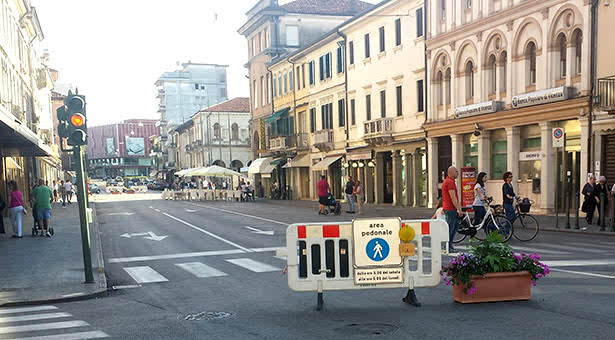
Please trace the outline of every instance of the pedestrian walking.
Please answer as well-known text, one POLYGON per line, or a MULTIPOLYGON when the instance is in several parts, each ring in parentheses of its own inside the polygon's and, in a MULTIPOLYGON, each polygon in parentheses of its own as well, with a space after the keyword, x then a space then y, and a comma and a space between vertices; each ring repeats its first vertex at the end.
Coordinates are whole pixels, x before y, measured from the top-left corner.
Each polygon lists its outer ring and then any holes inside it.
POLYGON ((70 180, 67 180, 64 184, 66 196, 66 201, 67 201, 70 206, 71 204, 73 192, 73 188, 72 184, 70 180))
POLYGON ((67 197, 66 193, 66 189, 64 181, 62 180, 59 187, 60 188, 60 192, 62 203, 62 207, 65 208, 66 206, 66 201, 67 197))
POLYGON ((13 229, 13 238, 23 238, 22 227, 22 215, 26 214, 26 210, 23 204, 23 197, 22 193, 18 189, 17 184, 14 180, 8 183, 10 189, 8 208, 9 206, 9 216, 13 229))
POLYGON ((593 221, 593 217, 596 207, 596 206, 599 201, 595 194, 595 177, 593 174, 588 176, 588 181, 582 189, 582 193, 584 197, 584 201, 581 208, 582 212, 586 213, 586 220, 589 226, 593 221))
POLYGON ((443 199, 441 198, 439 198, 438 203, 436 207, 436 210, 432 216, 431 219, 436 219, 441 220, 446 222, 446 217, 444 213, 443 206, 443 199))
POLYGON ((448 175, 442 184, 442 189, 443 209, 449 229, 449 253, 453 253, 457 251, 452 246, 454 237, 460 225, 460 217, 462 213, 458 192, 455 180, 458 176, 458 171, 455 166, 450 166, 447 171, 448 175))
POLYGON ((355 184, 351 176, 348 176, 348 180, 346 184, 345 193, 346 201, 347 199, 348 208, 346 212, 349 213, 354 214, 355 212, 355 204, 353 194, 354 196, 354 190, 355 184))
POLYGON ((317 192, 319 199, 319 214, 324 215, 325 213, 325 206, 328 202, 327 198, 330 191, 330 188, 325 175, 322 175, 320 180, 317 183, 317 192))
POLYGON ((514 221, 515 217, 515 210, 513 206, 513 203, 517 196, 514 191, 512 184, 513 176, 512 172, 505 172, 503 176, 504 183, 502 187, 503 201, 503 209, 504 207, 506 217, 512 222, 514 221))
POLYGON ((597 199, 598 221, 598 225, 601 225, 601 219, 603 214, 604 213, 605 219, 607 214, 606 212, 608 208, 608 196, 609 194, 605 176, 600 176, 598 182, 595 186, 595 195, 597 199), (600 210, 603 203, 605 211, 603 212, 600 210), (600 201, 604 199, 604 202, 600 201))
POLYGON ((356 198, 356 201, 358 210, 358 214, 361 215, 363 214, 364 193, 363 187, 360 181, 360 180, 357 179, 355 184, 354 191, 353 191, 356 198))
POLYGON ((54 186, 53 190, 54 196, 54 202, 58 202, 60 193, 60 181, 56 179, 54 182, 54 186))
POLYGON ((485 203, 487 196, 485 182, 487 175, 485 172, 480 172, 477 178, 476 183, 474 188, 474 192, 475 198, 473 204, 474 215, 474 219, 473 224, 476 225, 480 224, 486 214, 486 208, 485 203))
POLYGON ((42 179, 38 181, 38 186, 32 191, 32 195, 34 200, 34 206, 36 209, 37 214, 35 218, 38 222, 39 226, 45 231, 41 235, 45 235, 48 237, 52 237, 49 231, 51 215, 51 201, 53 193, 50 188, 44 185, 44 181, 42 179))

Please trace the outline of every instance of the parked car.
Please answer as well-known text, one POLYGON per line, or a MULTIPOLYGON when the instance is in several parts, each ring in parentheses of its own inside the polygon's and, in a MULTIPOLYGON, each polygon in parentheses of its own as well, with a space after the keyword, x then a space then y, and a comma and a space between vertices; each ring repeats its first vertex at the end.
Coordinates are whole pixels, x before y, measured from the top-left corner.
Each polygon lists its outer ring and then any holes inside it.
POLYGON ((89 190, 91 194, 99 194, 101 193, 101 189, 100 188, 97 184, 93 183, 89 184, 89 190))

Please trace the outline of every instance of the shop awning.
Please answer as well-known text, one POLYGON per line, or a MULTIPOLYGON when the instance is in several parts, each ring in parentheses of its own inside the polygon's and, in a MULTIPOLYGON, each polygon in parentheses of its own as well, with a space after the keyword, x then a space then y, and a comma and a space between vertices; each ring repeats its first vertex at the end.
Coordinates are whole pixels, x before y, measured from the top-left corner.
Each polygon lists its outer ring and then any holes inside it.
POLYGON ((276 112, 269 117, 265 119, 265 122, 268 123, 272 123, 276 121, 277 119, 286 114, 289 112, 289 108, 285 108, 276 112))
POLYGON ((27 127, 26 123, 19 120, 12 114, 0 107, 0 144, 2 147, 4 156, 19 156, 23 157, 36 156, 52 156, 53 158, 54 153, 50 146, 44 143, 42 139, 35 133, 27 127))
POLYGON ((341 158, 341 156, 329 156, 331 157, 326 157, 318 163, 313 166, 312 169, 314 171, 324 171, 328 170, 328 167, 335 162, 341 158))
POLYGON ((309 167, 310 161, 309 156, 310 155, 307 154, 303 155, 299 155, 295 156, 292 160, 282 167, 285 168, 292 168, 309 167))
POLYGON ((275 165, 272 166, 270 163, 274 160, 270 157, 265 157, 267 158, 259 158, 253 161, 250 166, 248 172, 250 174, 262 174, 271 173, 275 167, 275 165))
POLYGON ((270 162, 270 164, 276 166, 283 163, 286 163, 287 159, 285 158, 278 158, 270 162))
POLYGON ((16 169, 20 170, 23 168, 12 158, 14 157, 6 157, 6 167, 9 169, 16 169))

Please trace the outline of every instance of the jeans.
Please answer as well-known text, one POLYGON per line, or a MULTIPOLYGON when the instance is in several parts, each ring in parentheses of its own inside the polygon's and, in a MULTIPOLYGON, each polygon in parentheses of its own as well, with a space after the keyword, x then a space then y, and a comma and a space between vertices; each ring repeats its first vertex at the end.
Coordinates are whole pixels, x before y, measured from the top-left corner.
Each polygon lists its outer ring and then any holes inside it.
POLYGON ((66 206, 66 202, 67 196, 65 193, 62 193, 62 206, 66 206))
POLYGON ((348 211, 351 212, 355 212, 355 204, 354 199, 352 194, 345 194, 345 196, 348 206, 348 211))
MULTIPOLYGON (((503 204, 503 206, 505 210, 505 214, 508 219, 509 219, 511 224, 515 222, 514 221, 516 218, 516 213, 514 208, 512 204, 503 204)), ((508 232, 511 226, 510 225, 506 225, 505 228, 506 228, 506 232, 508 232)))
POLYGON ((454 237, 460 225, 460 222, 458 214, 456 210, 444 210, 446 221, 449 227, 449 251, 454 248, 452 246, 454 237))
POLYGON ((484 206, 473 206, 474 214, 474 219, 473 223, 475 226, 480 224, 486 214, 486 210, 484 206))
POLYGON ((23 206, 17 206, 19 207, 14 207, 9 209, 9 216, 11 223, 13 227, 13 234, 19 237, 23 236, 22 235, 22 218, 24 209, 23 206))

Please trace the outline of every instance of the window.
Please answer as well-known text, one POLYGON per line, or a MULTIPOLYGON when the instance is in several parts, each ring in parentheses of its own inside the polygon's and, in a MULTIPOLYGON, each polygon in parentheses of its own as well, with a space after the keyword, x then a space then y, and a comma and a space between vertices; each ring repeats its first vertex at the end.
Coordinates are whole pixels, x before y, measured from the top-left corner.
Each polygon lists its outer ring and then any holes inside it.
POLYGON ((286 26, 286 45, 289 46, 298 46, 299 44, 299 37, 298 26, 286 26))
POLYGON ((351 99, 350 102, 350 115, 351 125, 356 125, 355 105, 355 99, 351 99))
POLYGON ((526 71, 527 79, 526 83, 528 86, 535 85, 536 81, 536 46, 534 42, 530 42, 526 48, 526 71))
POLYGON ((500 74, 500 91, 506 91, 507 87, 507 55, 506 51, 502 51, 500 58, 500 69, 501 67, 500 74))
POLYGON ((417 81, 417 111, 419 112, 423 112, 424 110, 424 88, 423 90, 424 85, 424 81, 422 79, 417 81))
POLYGON ((466 64, 465 68, 466 92, 466 98, 467 100, 475 98, 474 97, 474 69, 472 61, 468 61, 466 64))
POLYGON ((291 92, 294 90, 294 82, 293 71, 291 71, 293 70, 289 71, 289 88, 291 92))
POLYGON ((343 72, 344 68, 343 61, 343 48, 340 46, 339 45, 336 51, 337 67, 337 72, 338 74, 343 72))
POLYGON ((268 48, 270 46, 269 31, 268 29, 265 29, 264 33, 265 37, 265 48, 268 48))
POLYGON ((305 77, 305 64, 302 64, 301 67, 301 74, 302 84, 302 88, 305 88, 306 84, 305 77))
POLYGON ((422 37, 423 35, 423 8, 418 8, 416 11, 416 19, 417 25, 416 29, 417 33, 417 37, 422 37))
POLYGON ((315 72, 314 61, 310 61, 309 64, 309 73, 309 83, 310 85, 314 85, 315 81, 315 72))
POLYGON ((286 72, 283 76, 284 93, 284 94, 288 93, 288 75, 286 72))
POLYGON ((253 82, 253 102, 255 110, 257 107, 258 109, 258 95, 257 82, 255 79, 253 82))
POLYGON ((198 91, 199 87, 199 84, 197 83, 193 84, 195 85, 195 89, 197 89, 198 91))
POLYGON ((341 127, 345 126, 345 101, 344 99, 340 99, 339 101, 338 99, 338 123, 339 127, 341 127))
POLYGON ((395 36, 396 46, 397 46, 401 45, 401 18, 400 20, 399 18, 395 20, 395 36))
POLYGON ((396 108, 397 110, 396 115, 398 116, 402 116, 403 112, 402 111, 402 86, 400 85, 396 87, 396 108))
POLYGON ((349 64, 352 65, 354 64, 354 45, 353 41, 350 41, 349 44, 349 64))
POLYGON ((333 109, 333 105, 334 104, 331 103, 327 104, 321 105, 321 119, 322 129, 326 130, 327 129, 332 129, 333 127, 333 115, 332 111, 333 109))
POLYGON ((558 37, 558 49, 560 56, 559 60, 560 72, 560 78, 564 78, 566 77, 567 59, 567 46, 566 39, 565 35, 562 32, 558 37))
POLYGON ((574 71, 575 75, 580 75, 582 72, 582 66, 581 62, 582 54, 582 33, 580 29, 576 29, 572 36, 572 41, 574 48, 574 71))
POLYGON ((497 67, 495 55, 491 55, 489 58, 488 64, 489 80, 489 94, 495 94, 497 89, 497 67))
POLYGON ((325 76, 327 79, 332 77, 332 55, 331 53, 327 53, 324 57, 325 57, 325 76))
POLYGON ((442 19, 446 18, 446 1, 448 0, 440 0, 440 19, 442 19))
POLYGON ((369 34, 365 34, 365 39, 364 37, 365 45, 365 59, 370 58, 370 39, 369 34))
POLYGON ((264 106, 265 106, 266 99, 266 95, 264 83, 264 78, 262 75, 260 78, 261 96, 261 105, 264 106))
POLYGON ((325 74, 324 68, 325 68, 325 59, 324 55, 319 57, 319 80, 322 81, 324 80, 325 74))
POLYGON ((266 79, 267 103, 267 104, 271 103, 272 99, 272 94, 270 82, 270 76, 271 75, 267 74, 266 79))
POLYGON ((371 95, 366 95, 366 120, 369 121, 371 120, 371 95))
POLYGON ((297 88, 298 90, 301 89, 301 80, 300 66, 297 66, 296 69, 296 74, 297 88))
POLYGON ((384 52, 385 50, 385 30, 384 26, 383 26, 379 28, 379 50, 380 52, 384 52))
MULTIPOLYGON (((273 85, 273 96, 277 98, 278 95, 277 90, 277 85, 276 85, 277 83, 274 78, 273 85)), ((269 81, 269 78, 268 79, 269 81)))
POLYGON ((381 117, 384 118, 386 117, 386 92, 387 91, 384 90, 380 91, 380 101, 381 117))
POLYGON ((310 111, 310 132, 313 133, 316 131, 316 108, 311 108, 310 111))
POLYGON ((231 127, 232 134, 231 139, 234 140, 239 140, 239 128, 237 123, 233 123, 231 127))
POLYGON ((472 7, 472 0, 465 0, 464 5, 465 5, 465 9, 471 9, 472 7))
POLYGON ((213 126, 214 132, 214 138, 216 139, 220 139, 221 137, 221 132, 220 125, 219 123, 215 123, 213 126))
POLYGON ((278 78, 278 85, 279 91, 278 89, 279 93, 278 92, 279 96, 282 96, 284 94, 283 91, 284 88, 282 82, 282 76, 281 74, 278 78))
POLYGON ((497 140, 492 143, 492 150, 491 169, 491 173, 495 176, 500 176, 507 171, 507 140, 497 140))

